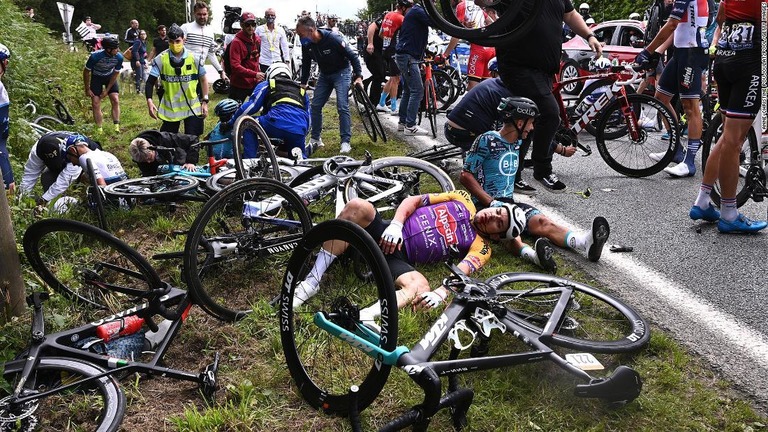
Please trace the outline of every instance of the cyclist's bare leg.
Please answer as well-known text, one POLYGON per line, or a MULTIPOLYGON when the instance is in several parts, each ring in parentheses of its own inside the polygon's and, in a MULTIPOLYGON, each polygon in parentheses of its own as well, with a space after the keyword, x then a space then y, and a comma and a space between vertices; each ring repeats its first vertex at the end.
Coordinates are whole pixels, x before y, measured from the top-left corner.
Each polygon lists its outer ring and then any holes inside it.
POLYGON ((681 99, 681 100, 686 116, 688 124, 688 137, 689 141, 693 139, 700 139, 702 134, 702 127, 703 121, 700 106, 700 98, 686 99, 681 99))
POLYGON ((115 124, 119 123, 120 116, 119 95, 117 92, 109 93, 109 97, 111 105, 111 111, 112 119, 115 124))
POLYGON ((752 124, 753 119, 740 119, 723 117, 723 132, 708 160, 707 165, 702 182, 709 185, 713 184, 719 178, 722 198, 732 198, 736 197, 739 174, 740 152, 748 131, 752 124))
MULTIPOLYGON (((657 91, 656 90, 654 97, 661 101, 675 116, 677 118, 679 118, 679 114, 675 110, 671 103, 672 96, 668 96, 657 91)), ((666 130, 669 131, 671 127, 668 123, 665 118, 662 118, 666 130)))
POLYGON ((567 230, 561 226, 557 225, 547 217, 541 214, 536 214, 530 218, 527 225, 527 229, 529 233, 537 237, 544 237, 550 240, 554 244, 560 247, 567 247, 566 240, 567 230))
POLYGON ((102 127, 103 117, 101 110, 101 99, 99 95, 95 95, 91 97, 93 117, 94 115, 94 121, 97 127, 102 127))

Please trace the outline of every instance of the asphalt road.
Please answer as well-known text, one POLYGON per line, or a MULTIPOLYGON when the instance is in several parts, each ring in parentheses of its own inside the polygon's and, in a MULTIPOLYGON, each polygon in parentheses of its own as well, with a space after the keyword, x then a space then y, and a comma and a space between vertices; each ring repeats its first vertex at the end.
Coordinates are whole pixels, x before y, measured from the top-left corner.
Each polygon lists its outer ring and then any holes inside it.
MULTIPOLYGON (((612 253, 607 246, 599 263, 591 263, 577 253, 560 250, 561 256, 577 265, 637 309, 658 328, 667 331, 691 351, 701 356, 754 401, 762 413, 768 413, 768 325, 764 308, 768 303, 768 288, 764 278, 768 270, 768 233, 749 235, 723 235, 718 233, 715 224, 700 223, 689 220, 688 211, 697 193, 701 179, 700 164, 694 178, 674 179, 663 173, 646 178, 629 178, 615 172, 602 160, 596 149, 593 137, 585 132, 578 138, 591 145, 595 153, 585 158, 580 151, 570 159, 556 155, 553 163, 554 171, 568 187, 567 192, 558 194, 548 192, 533 179, 528 169, 523 178, 539 190, 538 195, 527 201, 558 222, 577 229, 590 229, 593 218, 602 215, 610 222, 611 232, 608 244, 620 244, 633 247, 630 253, 612 253), (586 199, 575 193, 588 189, 593 193, 586 199)), ((766 203, 750 202, 739 210, 752 218, 766 219, 766 203)), ((431 137, 403 137, 415 147, 435 144, 431 137)), ((397 116, 381 115, 382 122, 392 134, 396 133, 397 116)), ((437 141, 446 142, 441 131, 445 118, 441 115, 437 141)), ((452 167, 457 170, 460 166, 457 161, 452 167)))

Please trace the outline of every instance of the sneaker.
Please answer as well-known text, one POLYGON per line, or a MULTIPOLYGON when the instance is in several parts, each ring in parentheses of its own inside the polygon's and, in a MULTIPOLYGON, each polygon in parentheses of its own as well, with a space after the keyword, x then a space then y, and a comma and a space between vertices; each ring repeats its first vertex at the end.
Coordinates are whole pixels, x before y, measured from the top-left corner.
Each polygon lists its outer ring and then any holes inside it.
POLYGON ((768 222, 764 221, 753 221, 740 213, 736 220, 730 222, 723 219, 719 219, 717 227, 720 233, 748 233, 757 232, 765 228, 768 226, 768 222))
POLYGON ((405 126, 404 131, 405 136, 417 136, 421 135, 425 136, 430 134, 430 132, 416 125, 410 127, 405 126))
POLYGON ((391 111, 390 115, 394 117, 399 116, 399 110, 395 109, 391 109, 391 111))
MULTIPOLYGON (((663 157, 668 153, 666 152, 659 152, 657 153, 651 153, 648 155, 650 159, 657 162, 663 159, 663 157)), ((682 162, 684 158, 684 154, 681 150, 675 154, 675 155, 672 160, 672 162, 678 164, 682 162)))
POLYGON ((663 140, 668 141, 670 138, 670 136, 669 132, 665 132, 665 133, 661 135, 660 139, 663 140))
POLYGON ((377 105, 376 107, 376 111, 379 112, 387 113, 391 113, 391 109, 385 105, 377 105))
POLYGON ((120 131, 120 125, 118 124, 114 124, 114 131, 119 133, 120 131))
POLYGON ((557 193, 564 192, 566 189, 566 185, 560 181, 556 174, 550 173, 549 175, 542 178, 533 177, 538 181, 547 189, 552 192, 557 193))
POLYGON ((306 280, 304 280, 297 285, 295 289, 293 301, 293 308, 297 308, 302 305, 319 291, 319 287, 311 283, 306 280))
POLYGON ((310 138, 308 145, 316 148, 323 147, 325 146, 321 138, 316 139, 312 138, 310 138))
POLYGON ((533 196, 537 194, 537 190, 529 184, 523 180, 517 180, 514 185, 514 189, 515 193, 517 193, 529 196, 533 196))
POLYGON ((352 149, 350 143, 346 142, 342 142, 341 145, 340 149, 340 153, 349 153, 351 150, 352 149))
POLYGON ((534 248, 541 268, 546 271, 555 274, 557 271, 557 265, 553 257, 554 250, 550 241, 545 238, 538 238, 534 244, 534 248))
POLYGON ((403 132, 405 128, 405 125, 402 123, 398 123, 397 130, 399 132, 403 132))
POLYGON ((692 206, 689 212, 689 217, 693 220, 703 220, 709 222, 717 222, 720 218, 720 212, 710 203, 708 209, 703 209, 695 205, 692 206))
POLYGON ((682 178, 683 177, 690 177, 694 175, 696 170, 695 171, 695 166, 690 166, 685 163, 680 163, 675 166, 664 168, 664 172, 665 172, 674 177, 682 178))
POLYGON ((608 239, 610 232, 609 224, 605 218, 601 216, 594 218, 592 229, 592 242, 588 249, 588 259, 593 262, 597 262, 601 256, 603 248, 608 239))

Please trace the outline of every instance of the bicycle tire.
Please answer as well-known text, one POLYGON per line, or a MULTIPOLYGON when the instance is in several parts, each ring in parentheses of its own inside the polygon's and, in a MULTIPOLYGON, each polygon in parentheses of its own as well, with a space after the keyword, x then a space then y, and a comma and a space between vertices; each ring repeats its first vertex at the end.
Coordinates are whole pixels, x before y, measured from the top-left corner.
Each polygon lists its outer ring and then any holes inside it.
POLYGON ((650 8, 648 15, 648 21, 646 26, 645 35, 645 41, 651 41, 655 38, 658 33, 660 29, 662 24, 660 19, 661 11, 661 7, 660 0, 655 0, 653 4, 650 8))
POLYGON ((490 25, 476 29, 468 29, 461 24, 453 12, 451 0, 426 0, 423 4, 435 27, 450 35, 479 45, 497 47, 513 43, 526 35, 536 21, 534 18, 540 10, 542 2, 533 0, 513 1, 500 1, 497 11, 499 18, 490 25), (435 5, 439 1, 441 10, 446 12, 441 13, 435 5))
POLYGON ((352 93, 353 103, 360 118, 363 126, 366 133, 373 142, 377 142, 377 133, 372 116, 375 115, 375 109, 371 106, 370 102, 362 89, 357 86, 352 86, 352 93))
POLYGON ((360 227, 346 220, 331 220, 320 223, 309 231, 294 251, 288 264, 283 281, 280 302, 281 341, 288 368, 294 383, 305 400, 312 406, 333 414, 346 415, 350 407, 349 390, 352 385, 358 385, 357 407, 360 412, 373 402, 387 381, 391 367, 367 356, 361 350, 321 329, 313 323, 312 318, 316 312, 334 313, 331 319, 340 325, 355 329, 359 324, 359 318, 354 311, 379 302, 382 313, 374 321, 380 327, 378 344, 383 350, 391 351, 395 349, 397 340, 397 307, 394 284, 383 254, 374 240, 360 227), (312 267, 318 253, 324 242, 344 241, 349 245, 346 252, 336 260, 355 255, 370 269, 369 277, 360 279, 343 263, 331 264, 323 275, 318 292, 302 305, 295 308, 292 302, 296 285, 305 278, 312 267))
POLYGON ((118 197, 143 199, 150 198, 168 198, 183 194, 197 188, 199 184, 198 180, 192 176, 181 174, 167 175, 169 174, 163 174, 159 175, 123 180, 106 186, 102 189, 109 195, 118 197))
POLYGON ((435 93, 434 80, 430 80, 432 81, 425 83, 425 98, 426 96, 425 105, 425 114, 429 120, 430 128, 433 138, 437 137, 436 123, 437 119, 436 95, 435 93))
POLYGON ((89 157, 86 163, 87 174, 90 182, 90 189, 88 193, 89 200, 89 206, 96 214, 98 223, 100 228, 107 231, 108 227, 106 219, 103 193, 97 182, 92 161, 89 157))
POLYGON ((423 160, 402 156, 394 156, 374 160, 370 166, 361 167, 360 172, 374 176, 374 179, 361 179, 354 177, 347 180, 344 186, 344 195, 345 203, 356 197, 365 199, 373 204, 376 209, 385 218, 391 218, 400 202, 409 196, 454 191, 455 187, 449 175, 437 166, 423 160), (371 201, 372 198, 383 193, 390 188, 397 188, 397 193, 386 195, 380 200, 371 201), (386 182, 397 179, 402 184, 394 187, 386 182), (384 180, 380 185, 376 184, 376 177, 384 180), (425 174, 430 177, 426 180, 422 178, 425 174))
POLYGON ((89 306, 115 313, 136 306, 136 298, 144 298, 150 291, 164 286, 154 268, 134 249, 108 232, 91 225, 68 219, 45 219, 34 223, 28 227, 23 237, 23 248, 27 259, 35 272, 50 288, 66 297, 89 306))
MULTIPOLYGON (((34 413, 20 421, 22 425, 17 425, 15 421, 5 421, 5 416, 11 416, 10 409, 6 405, 9 401, 8 397, 0 400, 0 430, 74 430, 72 429, 99 432, 109 432, 118 431, 125 413, 126 398, 115 378, 109 374, 92 380, 80 390, 78 386, 40 398, 35 406, 28 409, 35 409, 34 413), (92 423, 80 424, 87 421, 92 423)), ((91 377, 104 373, 104 369, 85 361, 69 358, 43 357, 27 379, 26 387, 36 392, 54 391, 66 378, 66 385, 75 382, 78 376, 85 378, 91 377)), ((15 388, 25 362, 13 362, 3 366, 3 378, 15 388)))
POLYGON ((567 308, 562 319, 557 323, 550 340, 552 344, 576 350, 598 353, 623 353, 635 351, 646 345, 650 339, 650 329, 646 320, 637 313, 634 309, 610 295, 587 285, 555 276, 535 273, 518 273, 510 272, 491 277, 486 282, 497 290, 498 301, 512 314, 514 320, 533 332, 542 333, 559 299, 570 292, 567 308))
POLYGON ((676 117, 661 101, 650 96, 639 94, 628 94, 627 99, 630 108, 628 117, 623 114, 621 103, 622 99, 618 98, 609 103, 604 109, 596 125, 598 133, 596 137, 596 145, 601 156, 610 167, 621 174, 631 177, 646 177, 660 172, 672 161, 679 138, 679 130, 676 117), (620 112, 627 126, 622 136, 609 141, 606 137, 608 122, 620 112), (643 117, 652 119, 657 123, 660 115, 671 127, 669 139, 665 141, 661 137, 665 130, 656 130, 641 127, 643 117), (658 152, 666 152, 665 156, 660 161, 654 161, 647 155, 658 152), (634 128, 638 131, 639 137, 637 141, 632 140, 628 132, 634 128))
POLYGON ((445 72, 441 70, 434 70, 433 68, 432 74, 435 86, 435 93, 438 101, 437 110, 440 111, 445 111, 454 103, 458 96, 451 77, 445 72))
MULTIPOLYGON (((737 186, 736 204, 738 208, 746 203, 751 197, 751 193, 747 185, 747 178, 749 170, 753 163, 759 162, 763 169, 765 162, 761 161, 762 157, 757 136, 756 136, 754 128, 750 128, 748 132, 745 140, 741 148, 739 160, 739 174, 737 186)), ((722 133, 722 114, 718 113, 710 122, 709 126, 705 132, 702 142, 702 172, 706 169, 706 165, 713 148, 717 143, 722 133)), ((715 206, 719 207, 721 203, 721 188, 718 179, 713 186, 710 197, 715 206)))
POLYGON ((237 174, 236 178, 237 180, 254 177, 280 179, 277 159, 269 137, 256 119, 247 115, 243 115, 235 122, 233 136, 233 157, 237 174), (243 141, 245 133, 249 130, 256 134, 258 143, 257 157, 248 159, 244 158, 244 153, 243 141))
POLYGON ((235 182, 236 178, 236 169, 227 169, 219 172, 206 179, 205 184, 205 188, 210 192, 214 193, 218 192, 227 186, 235 182))
POLYGON ((222 321, 234 321, 242 318, 252 311, 252 306, 262 300, 270 301, 277 298, 282 267, 287 261, 291 251, 312 225, 310 214, 297 194, 284 184, 273 179, 261 178, 252 178, 236 182, 217 193, 204 205, 191 226, 184 249, 183 275, 193 299, 208 313, 222 321))
POLYGON ((47 129, 53 131, 62 130, 65 123, 57 117, 47 115, 38 116, 38 117, 32 122, 47 129))

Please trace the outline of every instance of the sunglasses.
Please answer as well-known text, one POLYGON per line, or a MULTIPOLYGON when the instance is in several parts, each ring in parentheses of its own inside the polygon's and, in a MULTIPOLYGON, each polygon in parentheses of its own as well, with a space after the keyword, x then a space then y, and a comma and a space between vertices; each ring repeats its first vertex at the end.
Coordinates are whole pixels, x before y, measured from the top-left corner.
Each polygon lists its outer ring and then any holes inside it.
POLYGON ((247 22, 249 23, 245 23, 241 26, 246 27, 256 27, 257 24, 254 22, 247 22))

